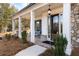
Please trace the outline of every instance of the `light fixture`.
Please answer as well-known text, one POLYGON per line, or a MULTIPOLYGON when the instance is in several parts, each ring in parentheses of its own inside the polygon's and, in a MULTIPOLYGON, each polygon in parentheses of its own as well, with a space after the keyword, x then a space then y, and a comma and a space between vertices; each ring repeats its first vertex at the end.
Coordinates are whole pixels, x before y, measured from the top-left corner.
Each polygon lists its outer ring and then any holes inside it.
POLYGON ((35 23, 39 24, 39 20, 38 22, 35 23))
POLYGON ((49 6, 48 13, 50 16, 51 12, 50 5, 49 6))

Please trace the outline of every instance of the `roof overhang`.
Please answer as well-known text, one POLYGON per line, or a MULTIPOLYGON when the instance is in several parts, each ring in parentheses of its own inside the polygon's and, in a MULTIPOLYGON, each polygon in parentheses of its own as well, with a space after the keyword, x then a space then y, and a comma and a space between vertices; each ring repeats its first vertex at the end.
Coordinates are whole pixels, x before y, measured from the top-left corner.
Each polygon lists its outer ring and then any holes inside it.
POLYGON ((38 9, 38 8, 43 6, 47 4, 45 3, 32 3, 30 4, 24 8, 13 15, 12 18, 15 19, 19 17, 20 16, 22 16, 31 12, 32 11, 36 10, 34 9, 38 9))
MULTIPOLYGON (((32 4, 29 6, 24 8, 18 12, 13 16, 12 15, 13 19, 17 19, 19 16, 23 18, 30 19, 30 12, 33 11, 34 11, 36 19, 38 17, 42 17, 43 14, 47 15, 48 13, 47 14, 48 10, 49 6, 48 7, 49 3, 45 4, 47 3, 34 3, 36 4, 32 4)), ((51 7, 52 14, 54 14, 62 12, 62 10, 63 4, 61 3, 57 4, 59 3, 50 3, 51 7)))

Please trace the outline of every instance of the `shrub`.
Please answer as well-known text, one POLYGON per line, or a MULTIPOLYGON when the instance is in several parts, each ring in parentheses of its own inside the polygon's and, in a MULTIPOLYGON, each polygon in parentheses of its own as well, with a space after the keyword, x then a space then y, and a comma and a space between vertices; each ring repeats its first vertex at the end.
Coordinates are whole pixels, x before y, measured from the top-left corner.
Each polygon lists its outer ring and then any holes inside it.
POLYGON ((22 33, 22 43, 26 43, 27 42, 26 37, 27 39, 27 33, 28 32, 24 31, 22 33))
POLYGON ((11 38, 11 34, 5 34, 5 38, 8 40, 12 39, 11 38))
POLYGON ((54 54, 57 56, 65 56, 65 52, 67 44, 67 40, 65 36, 64 38, 63 35, 57 35, 55 39, 54 40, 55 44, 54 47, 55 45, 54 54))

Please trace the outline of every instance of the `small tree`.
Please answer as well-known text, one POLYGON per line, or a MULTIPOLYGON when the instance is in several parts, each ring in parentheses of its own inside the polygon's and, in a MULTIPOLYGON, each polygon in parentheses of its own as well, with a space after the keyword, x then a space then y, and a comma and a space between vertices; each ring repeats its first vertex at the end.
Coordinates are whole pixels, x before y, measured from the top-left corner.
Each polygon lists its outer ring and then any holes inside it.
POLYGON ((27 39, 27 32, 24 30, 22 33, 22 43, 26 43, 27 42, 26 37, 27 39))
POLYGON ((18 11, 17 10, 15 7, 8 3, 0 3, 0 30, 1 32, 5 30, 6 31, 8 30, 6 29, 9 24, 10 24, 12 20, 11 21, 12 17, 11 16, 18 11))
POLYGON ((54 41, 55 43, 54 47, 55 45, 54 54, 57 56, 64 56, 65 54, 66 47, 67 45, 67 41, 66 37, 63 37, 63 35, 57 35, 57 36, 54 41))
POLYGON ((11 39, 11 34, 6 34, 5 37, 8 41, 9 40, 11 39))

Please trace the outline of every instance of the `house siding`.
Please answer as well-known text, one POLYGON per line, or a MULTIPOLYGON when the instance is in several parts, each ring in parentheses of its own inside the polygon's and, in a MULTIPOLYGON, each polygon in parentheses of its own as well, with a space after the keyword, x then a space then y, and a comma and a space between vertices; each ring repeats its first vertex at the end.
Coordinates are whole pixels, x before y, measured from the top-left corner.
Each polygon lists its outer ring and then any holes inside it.
POLYGON ((42 19, 42 35, 48 35, 48 29, 47 26, 48 28, 47 23, 47 16, 43 16, 42 19))

